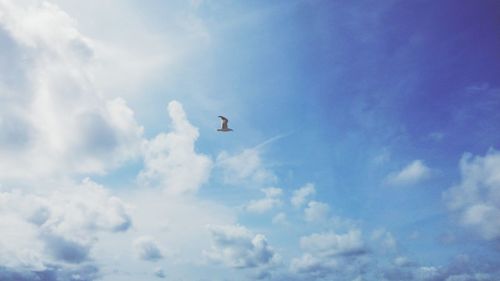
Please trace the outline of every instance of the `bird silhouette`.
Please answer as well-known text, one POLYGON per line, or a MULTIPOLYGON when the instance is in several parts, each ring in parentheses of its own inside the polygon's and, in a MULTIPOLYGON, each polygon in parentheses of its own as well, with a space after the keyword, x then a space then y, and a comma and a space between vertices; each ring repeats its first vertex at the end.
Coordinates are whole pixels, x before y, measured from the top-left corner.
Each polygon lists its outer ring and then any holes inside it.
POLYGON ((219 129, 217 129, 217 131, 226 132, 233 131, 232 129, 228 128, 228 122, 229 122, 227 118, 223 116, 217 116, 222 119, 221 124, 221 128, 219 129))

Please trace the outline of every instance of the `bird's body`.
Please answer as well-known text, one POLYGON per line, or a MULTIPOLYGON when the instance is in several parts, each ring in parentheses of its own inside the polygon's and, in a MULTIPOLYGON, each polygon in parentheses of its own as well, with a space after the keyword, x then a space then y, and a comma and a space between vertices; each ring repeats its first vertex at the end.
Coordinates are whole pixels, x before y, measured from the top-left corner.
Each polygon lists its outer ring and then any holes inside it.
POLYGON ((228 127, 228 119, 223 116, 217 116, 222 120, 221 124, 221 128, 219 129, 216 130, 218 131, 225 132, 234 131, 228 127))

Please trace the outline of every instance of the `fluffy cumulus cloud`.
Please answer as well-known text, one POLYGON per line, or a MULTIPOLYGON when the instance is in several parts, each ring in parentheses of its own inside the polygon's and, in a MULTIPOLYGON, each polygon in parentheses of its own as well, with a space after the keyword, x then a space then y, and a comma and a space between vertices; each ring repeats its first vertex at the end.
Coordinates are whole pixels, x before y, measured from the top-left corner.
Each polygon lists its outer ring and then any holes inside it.
POLYGON ((315 233, 308 236, 305 236, 300 239, 300 246, 304 253, 300 258, 296 258, 291 261, 290 267, 291 271, 303 277, 307 280, 313 278, 319 279, 331 276, 337 272, 345 278, 349 276, 358 276, 360 267, 364 262, 362 258, 368 250, 362 237, 361 230, 353 229, 341 234, 333 232, 315 233))
POLYGON ((314 185, 311 183, 307 183, 307 184, 300 188, 294 191, 291 200, 291 204, 295 207, 300 207, 307 201, 308 197, 314 195, 316 192, 314 185))
POLYGON ((47 2, 33 1, 0 1, 0 39, 6 47, 1 56, 6 58, 0 60, 0 130, 5 133, 0 137, 0 179, 25 179, 73 173, 103 173, 126 160, 138 155, 141 143, 142 129, 135 121, 133 113, 122 99, 106 100, 101 94, 98 86, 94 81, 93 67, 99 63, 99 44, 79 32, 73 19, 58 7, 47 2))
POLYGON ((3 274, 35 274, 34 272, 50 274, 57 272, 64 274, 86 268, 97 272, 96 267, 88 267, 92 262, 91 249, 96 242, 100 233, 113 233, 126 231, 132 225, 127 205, 118 198, 111 195, 101 186, 89 180, 84 180, 81 184, 64 188, 56 188, 45 194, 26 193, 21 191, 6 191, 0 193, 0 222, 2 231, 0 235, 0 263, 3 267, 3 274))
POLYGON ((197 191, 200 186, 208 179, 212 166, 212 162, 208 156, 196 153, 194 145, 199 135, 198 129, 189 123, 181 103, 173 101, 168 104, 168 112, 172 122, 172 131, 168 133, 163 133, 146 142, 144 146, 144 167, 139 176, 139 181, 144 184, 163 187, 166 191, 177 194, 197 191))
POLYGON ((406 166, 400 171, 394 172, 388 175, 385 180, 387 184, 392 185, 399 186, 416 184, 424 180, 429 178, 431 175, 431 169, 425 165, 423 161, 419 160, 415 160, 406 166))
POLYGON ((262 191, 265 195, 265 197, 261 199, 255 200, 250 201, 246 206, 246 210, 249 212, 259 213, 263 213, 281 205, 282 201, 280 198, 283 193, 282 189, 273 187, 262 189, 262 191))
POLYGON ((221 226, 208 226, 212 236, 213 244, 211 250, 205 251, 205 255, 211 260, 216 262, 220 262, 229 267, 241 269, 248 268, 265 267, 270 265, 276 260, 277 255, 273 249, 268 244, 266 237, 261 234, 254 234, 243 226, 237 225, 225 225, 221 226))
POLYGON ((461 224, 479 233, 485 240, 500 239, 500 152, 491 150, 484 156, 474 156, 470 154, 465 154, 460 161, 460 170, 462 179, 458 184, 452 187, 444 193, 444 199, 451 211, 455 212, 458 216, 461 224))

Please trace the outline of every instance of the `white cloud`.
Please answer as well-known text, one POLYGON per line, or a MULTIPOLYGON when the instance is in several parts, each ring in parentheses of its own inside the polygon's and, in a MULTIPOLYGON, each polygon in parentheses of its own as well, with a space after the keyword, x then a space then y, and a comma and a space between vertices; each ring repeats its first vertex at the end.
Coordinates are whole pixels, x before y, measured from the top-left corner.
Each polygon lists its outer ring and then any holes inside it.
MULTIPOLYGON (((143 14, 137 7, 135 3, 117 0, 108 0, 104 2, 97 0, 88 0, 84 3, 79 1, 57 0, 49 1, 56 4, 69 15, 70 15, 76 27, 88 37, 92 38, 95 63, 91 65, 92 80, 99 89, 101 94, 109 98, 120 97, 126 98, 132 104, 138 104, 134 101, 144 98, 146 94, 142 87, 160 79, 165 79, 166 74, 173 69, 172 64, 190 50, 194 48, 200 48, 200 44, 191 47, 185 46, 188 44, 181 34, 184 30, 175 34, 162 28, 158 31, 158 26, 150 23, 151 15, 143 14)), ((40 3, 40 0, 22 0, 26 3, 40 3)), ((176 15, 175 19, 188 17, 186 15, 176 15)), ((169 13, 177 13, 178 9, 170 9, 169 13)), ((170 23, 174 20, 174 16, 168 18, 170 23)))
POLYGON ((216 163, 217 167, 221 168, 223 173, 223 178, 226 183, 235 184, 240 184, 249 183, 253 184, 274 183, 277 179, 273 172, 265 167, 262 162, 259 148, 244 149, 240 154, 232 155, 224 151, 220 153, 217 157, 216 163))
POLYGON ((276 256, 276 254, 273 249, 269 246, 265 236, 261 234, 254 234, 244 227, 237 225, 225 225, 223 226, 208 226, 211 232, 213 245, 211 250, 205 251, 205 255, 210 259, 214 261, 223 263, 227 266, 235 268, 251 268, 255 267, 266 266, 272 263, 276 256))
POLYGON ((301 237, 300 242, 300 247, 304 252, 301 257, 292 259, 290 266, 290 270, 295 273, 307 276, 310 278, 323 278, 336 272, 345 277, 352 275, 359 276, 359 266, 365 262, 360 258, 367 253, 367 249, 362 238, 361 231, 352 229, 343 234, 338 234, 333 232, 315 233, 308 236, 301 237))
POLYGON ((311 254, 306 253, 299 258, 295 258, 291 261, 290 268, 292 272, 320 277, 327 275, 336 270, 339 265, 338 261, 334 259, 323 259, 318 257, 311 254))
POLYGON ((427 179, 431 176, 431 170, 425 165, 423 161, 419 160, 415 160, 406 166, 400 171, 389 174, 386 178, 386 182, 387 184, 399 186, 404 185, 410 185, 415 184, 427 179))
POLYGON ((358 254, 366 251, 363 240, 362 241, 361 231, 357 230, 351 230, 348 232, 343 234, 339 234, 332 232, 311 234, 311 235, 302 237, 300 240, 300 247, 306 252, 315 254, 321 256, 337 256, 358 254))
MULTIPOLYGON (((162 134, 144 143, 142 127, 136 122, 134 113, 122 98, 114 98, 137 90, 130 87, 141 83, 165 62, 163 56, 149 55, 151 41, 140 35, 150 32, 118 32, 126 39, 124 44, 105 42, 80 32, 81 23, 88 26, 89 20, 77 21, 57 6, 46 1, 30 0, 11 1, 0 0, 0 96, 0 201, 0 280, 93 280, 116 271, 115 264, 126 265, 120 268, 138 268, 130 244, 140 233, 150 233, 159 240, 159 245, 167 245, 167 255, 177 255, 179 263, 199 263, 199 253, 210 241, 210 232, 204 228, 207 223, 221 224, 234 223, 234 217, 228 208, 200 200, 174 198, 145 189, 131 195, 133 209, 105 188, 89 180, 77 185, 70 179, 83 177, 95 173, 103 175, 144 153, 145 159, 144 180, 161 184, 168 190, 177 193, 196 191, 207 180, 212 163, 209 158, 194 151, 194 143, 198 136, 197 128, 188 123, 181 105, 176 102, 169 103, 169 113, 173 121, 173 132, 162 134), (23 188, 22 191, 12 191, 2 186, 23 188), (132 51, 128 45, 141 46, 132 51), (167 164, 167 170, 156 165, 167 164)), ((93 0, 94 5, 64 2, 66 6, 79 6, 85 9, 108 13, 130 20, 108 3, 124 2, 111 0, 105 3, 93 0)), ((150 260, 155 258, 153 243, 138 242, 144 249, 149 249, 143 257, 150 260)), ((109 24, 96 27, 105 29, 109 26, 122 26, 111 20, 109 24)), ((203 31, 199 21, 193 33, 203 31)), ((118 190, 128 196, 130 191, 118 190)), ((98 23, 103 18, 92 17, 98 23)))
POLYGON ((4 211, 0 216, 0 226, 2 230, 0 234, 0 264, 7 268, 26 268, 32 270, 36 270, 43 271, 46 267, 46 255, 43 249, 43 242, 37 239, 38 231, 37 227, 19 217, 14 214, 7 214, 4 211))
POLYGON ((263 213, 281 205, 283 201, 279 198, 282 196, 282 189, 273 187, 262 189, 262 192, 265 193, 265 197, 261 199, 257 200, 253 200, 249 202, 246 206, 246 210, 250 212, 257 213, 263 213))
POLYGON ((136 255, 140 259, 148 261, 156 261, 162 259, 163 255, 156 241, 152 237, 148 236, 142 236, 134 240, 133 245, 136 255))
POLYGON ((444 199, 450 210, 457 213, 460 219, 461 224, 479 233, 485 239, 490 240, 500 238, 500 153, 494 150, 490 150, 485 156, 474 156, 470 154, 464 154, 460 161, 461 182, 447 190, 444 194, 444 199))
POLYGON ((199 189, 201 185, 207 181, 212 167, 212 162, 208 156, 196 153, 194 145, 199 135, 197 128, 190 124, 188 120, 181 104, 177 101, 173 101, 168 104, 168 112, 172 122, 172 131, 166 134, 162 133, 151 140, 147 141, 144 146, 144 168, 139 175, 139 181, 143 184, 163 187, 168 192, 176 194, 191 192, 195 192, 199 189))
POLYGON ((297 190, 294 191, 291 200, 292 205, 295 207, 299 207, 303 205, 306 201, 308 197, 315 194, 316 192, 314 185, 311 183, 307 183, 307 184, 297 190))
POLYGON ((135 121, 133 113, 121 99, 108 100, 102 97, 99 87, 94 82, 93 66, 99 63, 99 52, 96 48, 96 42, 80 33, 76 27, 75 21, 67 14, 56 6, 47 2, 33 1, 0 1, 0 36, 8 47, 9 59, 0 61, 1 66, 0 85, 0 130, 7 132, 0 139, 0 179, 9 180, 20 180, 35 179, 41 177, 52 178, 69 175, 73 173, 104 173, 138 154, 141 145, 142 129, 135 121), (10 69, 15 69, 15 80, 9 77, 10 69))
MULTIPOLYGON (((119 236, 111 235, 102 236, 92 250, 103 271, 108 272, 122 271, 125 267, 129 272, 140 273, 151 272, 151 263, 138 262, 137 253, 131 245, 136 238, 146 234, 154 238, 155 243, 159 248, 164 259, 158 262, 158 266, 166 266, 168 278, 179 278, 179 272, 183 272, 183 278, 190 280, 196 278, 197 272, 191 269, 207 266, 200 254, 203 250, 208 248, 212 241, 211 231, 205 226, 209 224, 218 225, 235 224, 237 211, 223 205, 204 200, 196 196, 175 196, 157 189, 136 189, 123 192, 121 196, 130 206, 130 215, 133 221, 133 228, 119 236)), ((114 273, 103 280, 114 280, 119 279, 114 273)))
POLYGON ((310 201, 304 211, 305 220, 311 222, 315 222, 322 221, 326 220, 330 211, 330 208, 328 204, 320 202, 314 201, 310 201))
POLYGON ((113 233, 125 231, 131 227, 131 220, 128 208, 119 198, 112 196, 101 186, 89 180, 84 180, 81 184, 67 188, 56 188, 49 192, 39 193, 26 193, 19 191, 10 191, 0 192, 0 213, 2 228, 0 235, 0 264, 14 271, 21 268, 37 271, 49 270, 52 266, 57 265, 64 267, 65 264, 82 264, 91 258, 90 251, 96 242, 100 233, 113 233))

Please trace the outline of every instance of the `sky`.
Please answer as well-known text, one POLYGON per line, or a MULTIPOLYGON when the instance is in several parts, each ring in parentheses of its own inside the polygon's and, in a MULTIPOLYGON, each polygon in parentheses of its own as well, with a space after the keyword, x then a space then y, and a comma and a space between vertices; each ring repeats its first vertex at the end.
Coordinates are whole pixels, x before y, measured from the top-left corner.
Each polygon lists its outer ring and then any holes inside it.
POLYGON ((246 1, 182 0, 162 1, 100 0, 0 0, 0 280, 11 281, 147 281, 164 280, 203 281, 207 280, 336 281, 492 281, 500 279, 500 54, 500 2, 493 0, 349 1, 305 0, 246 1), (218 132, 220 115, 227 116, 232 132, 218 132))

